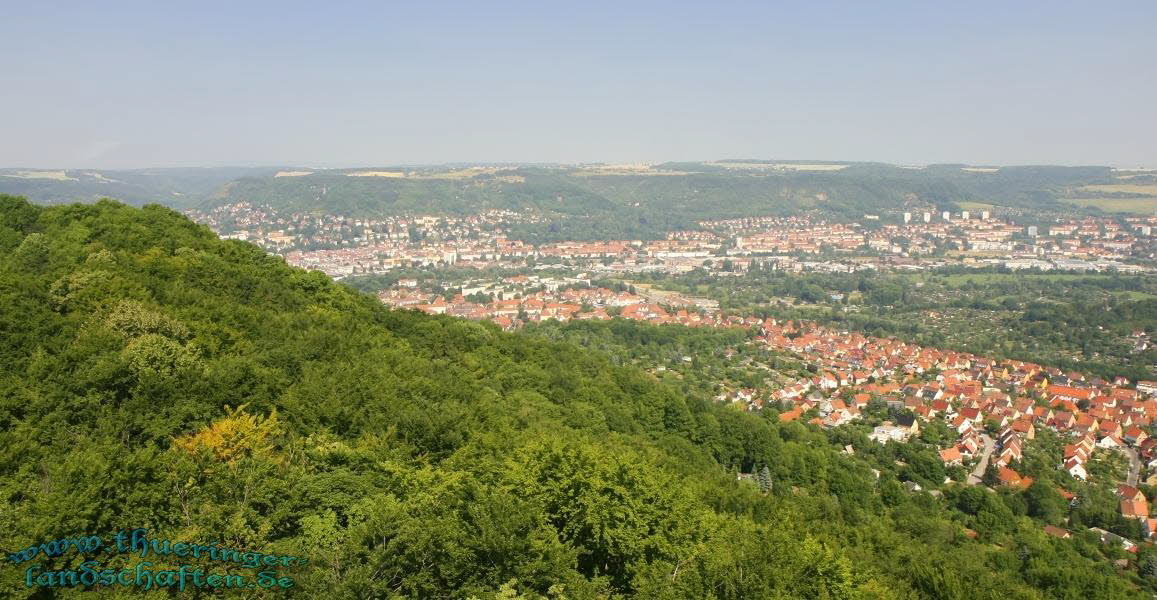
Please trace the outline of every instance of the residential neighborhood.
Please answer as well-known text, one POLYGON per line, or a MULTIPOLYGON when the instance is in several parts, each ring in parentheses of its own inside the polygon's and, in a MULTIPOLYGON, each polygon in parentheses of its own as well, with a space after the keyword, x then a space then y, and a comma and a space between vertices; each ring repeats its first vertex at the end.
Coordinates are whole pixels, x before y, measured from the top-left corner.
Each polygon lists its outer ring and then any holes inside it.
POLYGON ((1149 271, 1137 259, 1152 259, 1157 251, 1157 217, 1095 218, 1072 219, 1050 225, 1047 231, 990 216, 989 211, 916 215, 904 213, 899 223, 883 223, 878 216, 850 223, 834 223, 810 217, 768 217, 700 222, 700 230, 670 231, 664 240, 563 241, 531 245, 510 237, 512 227, 541 220, 536 214, 496 210, 470 216, 422 215, 368 219, 296 213, 284 216, 267 207, 243 203, 218 206, 208 211, 190 211, 190 215, 227 238, 251 241, 285 257, 290 264, 323 271, 335 278, 387 272, 400 268, 450 266, 480 269, 555 265, 606 274, 658 272, 676 274, 702 268, 717 274, 739 274, 756 264, 796 272, 853 272, 864 269, 913 271, 955 266, 1072 271, 1137 273, 1149 271))

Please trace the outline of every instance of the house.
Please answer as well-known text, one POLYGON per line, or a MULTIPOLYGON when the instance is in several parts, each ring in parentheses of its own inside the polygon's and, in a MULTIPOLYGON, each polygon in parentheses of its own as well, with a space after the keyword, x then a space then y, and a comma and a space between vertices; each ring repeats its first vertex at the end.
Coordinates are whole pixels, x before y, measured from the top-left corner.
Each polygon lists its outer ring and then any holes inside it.
POLYGON ((919 433, 919 421, 912 415, 900 415, 896 418, 895 422, 897 426, 907 431, 909 436, 919 433))
POLYGON ((1094 390, 1060 385, 1048 385, 1045 391, 1047 396, 1052 397, 1057 397, 1074 402, 1082 400, 1091 400, 1096 394, 1094 390))
POLYGON ((1146 501, 1142 495, 1142 499, 1122 499, 1120 503, 1120 510, 1122 515, 1128 518, 1148 519, 1149 515, 1149 508, 1147 500, 1146 501))
POLYGON ((1117 402, 1134 401, 1138 398, 1138 394, 1137 390, 1126 389, 1117 387, 1111 390, 1109 398, 1110 400, 1109 406, 1116 406, 1117 402))
POLYGON ((1122 499, 1135 501, 1144 500, 1145 498, 1144 494, 1137 488, 1126 484, 1120 484, 1115 491, 1117 496, 1122 499))
POLYGON ((1017 419, 1008 426, 1019 435, 1028 440, 1031 440, 1035 438, 1035 428, 1031 420, 1032 419, 1017 419))
POLYGON ((816 384, 822 389, 835 389, 839 387, 839 381, 832 373, 824 373, 816 384))
POLYGON ((1126 443, 1132 446, 1140 446, 1149 436, 1139 427, 1133 426, 1126 430, 1123 438, 1126 443))
POLYGON ((1078 413, 1076 416, 1073 428, 1073 432, 1077 434, 1084 434, 1090 431, 1097 429, 1101 423, 1093 414, 1085 413, 1078 413))
POLYGON ((940 451, 940 456, 943 462, 947 465, 960 465, 962 462, 962 453, 957 447, 952 447, 940 451))
POLYGON ((976 454, 980 449, 982 445, 978 435, 972 430, 969 435, 962 437, 958 443, 957 447, 962 453, 971 456, 976 454))
POLYGON ((858 412, 857 414, 848 409, 844 408, 838 410, 834 410, 823 418, 822 426, 828 428, 838 426, 859 418, 858 412))
POLYGON ((1071 533, 1064 529, 1051 525, 1047 525, 1043 528, 1045 533, 1051 536, 1056 537, 1062 539, 1067 539, 1071 537, 1071 533))
POLYGON ((1011 427, 1007 427, 999 432, 999 441, 1002 447, 1006 447, 1012 445, 1020 446, 1021 440, 1018 433, 1011 427))
POLYGON ((1112 544, 1118 545, 1127 551, 1132 552, 1137 552, 1136 544, 1121 536, 1101 528, 1093 527, 1089 530, 1098 534, 1102 543, 1107 545, 1112 544))
POLYGON ((1122 429, 1120 425, 1116 422, 1107 420, 1101 422, 1099 428, 1099 436, 1109 436, 1118 437, 1121 435, 1122 429))
POLYGON ((1074 457, 1067 460, 1064 464, 1064 468, 1073 478, 1081 480, 1086 480, 1088 476, 1086 470, 1083 465, 1083 462, 1074 457))
POLYGON ((1074 444, 1069 444, 1064 447, 1063 456, 1065 460, 1075 458, 1080 462, 1085 462, 1088 458, 1088 453, 1083 446, 1081 446, 1074 444))
POLYGON ((779 422, 788 422, 793 421, 798 419, 802 416, 803 412, 801 408, 797 406, 791 410, 784 412, 779 415, 779 422))
POLYGON ((1076 421, 1071 412, 1063 411, 1057 411, 1047 422, 1048 426, 1060 431, 1066 431, 1074 426, 1076 421))
POLYGON ((1018 448, 1014 448, 1010 447, 1002 450, 995 462, 999 466, 1005 466, 1021 459, 1021 455, 1018 448))
POLYGON ((979 408, 964 408, 960 410, 960 415, 975 424, 979 424, 983 417, 979 408))
POLYGON ((1015 471, 1006 467, 1000 467, 998 473, 998 479, 1001 485, 1009 485, 1023 488, 1027 488, 1032 485, 1033 477, 1023 477, 1015 471))
POLYGON ((1157 456, 1157 438, 1147 438, 1139 444, 1141 456, 1147 459, 1151 459, 1157 456))
POLYGON ((1097 447, 1105 449, 1116 449, 1121 448, 1125 445, 1117 438, 1111 435, 1103 438, 1097 443, 1097 447))
POLYGON ((873 432, 868 438, 881 444, 885 444, 890 440, 901 442, 906 441, 912 433, 906 428, 897 426, 890 421, 884 421, 881 425, 874 428, 873 432))
POLYGON ((433 303, 420 305, 416 306, 417 309, 427 313, 428 314, 445 314, 450 307, 450 304, 445 302, 443 298, 439 297, 433 303))
POLYGON ((1145 519, 1142 524, 1143 530, 1146 537, 1150 539, 1154 539, 1157 535, 1157 519, 1145 519))

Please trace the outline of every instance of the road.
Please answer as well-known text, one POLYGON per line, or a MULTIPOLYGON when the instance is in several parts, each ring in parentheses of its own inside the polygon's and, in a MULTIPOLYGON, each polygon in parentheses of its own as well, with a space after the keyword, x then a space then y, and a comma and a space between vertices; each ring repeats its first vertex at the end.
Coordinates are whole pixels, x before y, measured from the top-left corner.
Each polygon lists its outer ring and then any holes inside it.
POLYGON ((981 460, 971 474, 967 478, 968 485, 976 485, 981 483, 992 453, 995 447, 995 441, 987 434, 980 434, 984 444, 981 456, 981 460))
POLYGON ((1120 450, 1127 455, 1130 463, 1129 472, 1127 480, 1128 485, 1135 487, 1137 486, 1140 471, 1141 463, 1137 450, 1133 448, 1124 448, 1120 450))

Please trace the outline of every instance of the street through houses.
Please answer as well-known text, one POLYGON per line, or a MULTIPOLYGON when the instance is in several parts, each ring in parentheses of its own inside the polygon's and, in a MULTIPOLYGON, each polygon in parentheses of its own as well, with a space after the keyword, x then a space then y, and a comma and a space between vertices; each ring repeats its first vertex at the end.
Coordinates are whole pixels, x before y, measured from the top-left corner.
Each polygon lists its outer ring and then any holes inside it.
POLYGON ((1141 461, 1138 452, 1135 448, 1125 448, 1121 450, 1127 455, 1130 463, 1127 481, 1128 486, 1136 487, 1138 483, 1141 461))
POLYGON ((989 462, 990 456, 994 450, 995 446, 995 442, 991 436, 987 434, 982 434, 981 437, 984 443, 984 448, 980 460, 975 468, 968 477, 967 482, 970 485, 976 485, 981 483, 989 462))

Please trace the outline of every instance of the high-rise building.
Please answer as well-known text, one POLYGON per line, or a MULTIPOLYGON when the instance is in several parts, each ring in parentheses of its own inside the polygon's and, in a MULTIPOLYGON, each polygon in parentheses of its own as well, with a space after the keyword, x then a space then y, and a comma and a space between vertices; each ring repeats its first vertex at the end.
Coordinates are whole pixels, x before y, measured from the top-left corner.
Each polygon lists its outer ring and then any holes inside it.
POLYGON ((970 215, 969 211, 962 211, 961 215, 963 220, 969 220, 970 215))
POLYGON ((990 216, 990 211, 986 210, 982 210, 984 211, 981 211, 981 219, 984 220, 989 220, 990 216))
POLYGON ((942 214, 942 219, 945 221, 950 221, 951 219, 951 213, 948 211, 943 211, 942 214))
POLYGON ((924 223, 930 223, 932 216, 930 212, 924 212, 923 215, 923 219, 924 223))
POLYGON ((1030 237, 1036 237, 1038 234, 1038 226, 1028 226, 1026 229, 1026 234, 1030 237))
POLYGON ((911 219, 911 215, 912 216, 910 212, 904 212, 903 215, 903 222, 906 224, 910 223, 911 219))

